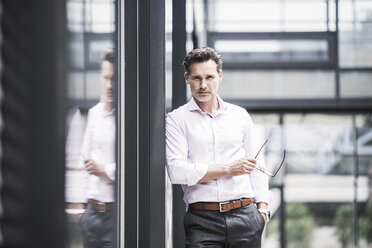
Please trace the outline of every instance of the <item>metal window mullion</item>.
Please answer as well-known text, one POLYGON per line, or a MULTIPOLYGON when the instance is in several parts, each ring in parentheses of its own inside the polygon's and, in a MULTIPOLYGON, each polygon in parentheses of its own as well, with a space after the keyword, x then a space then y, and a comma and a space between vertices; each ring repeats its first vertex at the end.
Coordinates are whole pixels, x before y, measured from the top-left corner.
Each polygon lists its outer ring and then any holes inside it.
POLYGON ((358 190, 358 185, 359 171, 358 150, 358 129, 356 121, 356 116, 354 113, 352 117, 353 128, 352 128, 354 136, 353 139, 353 166, 352 168, 354 180, 353 181, 354 190, 353 209, 353 236, 354 246, 355 248, 359 248, 359 217, 358 190))
POLYGON ((340 99, 340 72, 339 53, 339 1, 337 0, 335 0, 335 4, 336 12, 335 10, 336 16, 336 33, 335 52, 336 50, 335 59, 336 63, 335 76, 335 95, 336 101, 339 101, 340 99))
POLYGON ((124 61, 120 62, 124 65, 124 75, 123 94, 124 109, 122 112, 124 115, 124 154, 124 164, 120 165, 124 168, 124 198, 124 211, 123 215, 124 223, 124 231, 123 229, 124 241, 120 241, 127 248, 131 248, 138 247, 138 160, 138 75, 138 11, 137 0, 125 0, 122 4, 123 26, 120 30, 124 32, 122 37, 124 41, 123 47, 124 61))

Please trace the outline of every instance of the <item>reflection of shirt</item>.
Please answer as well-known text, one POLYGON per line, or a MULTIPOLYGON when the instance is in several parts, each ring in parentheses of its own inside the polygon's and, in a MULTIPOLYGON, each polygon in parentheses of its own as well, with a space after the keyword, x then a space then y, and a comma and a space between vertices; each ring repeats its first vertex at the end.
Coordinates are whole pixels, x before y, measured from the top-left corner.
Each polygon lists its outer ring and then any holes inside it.
POLYGON ((86 181, 84 180, 86 177, 86 173, 80 159, 81 155, 81 148, 83 139, 84 131, 84 122, 79 109, 73 109, 69 111, 69 115, 72 115, 71 119, 66 140, 66 159, 65 188, 65 202, 77 203, 86 202, 86 181))
MULTIPOLYGON (((257 202, 268 202, 271 195, 268 189, 268 179, 266 175, 255 169, 250 175, 232 176, 225 176, 199 184, 196 183, 206 174, 209 165, 230 163, 244 157, 253 158, 261 145, 255 136, 254 125, 249 115, 243 108, 223 102, 219 96, 220 109, 213 118, 201 110, 193 99, 188 103, 168 114, 166 120, 166 145, 167 167, 169 176, 173 184, 181 184, 184 192, 184 201, 188 204, 201 201, 208 202, 219 202, 247 197, 254 197, 257 202)), ((265 167, 264 160, 259 155, 257 163, 260 167, 265 167)))
MULTIPOLYGON (((84 159, 91 159, 96 161, 97 163, 105 166, 105 170, 108 176, 113 180, 115 179, 115 171, 116 167, 115 160, 115 134, 116 132, 114 111, 107 113, 104 108, 105 104, 101 102, 89 110, 88 114, 87 125, 82 148, 82 154, 84 159)), ((104 202, 114 202, 114 184, 94 175, 87 175, 88 179, 88 188, 87 197, 104 202)))

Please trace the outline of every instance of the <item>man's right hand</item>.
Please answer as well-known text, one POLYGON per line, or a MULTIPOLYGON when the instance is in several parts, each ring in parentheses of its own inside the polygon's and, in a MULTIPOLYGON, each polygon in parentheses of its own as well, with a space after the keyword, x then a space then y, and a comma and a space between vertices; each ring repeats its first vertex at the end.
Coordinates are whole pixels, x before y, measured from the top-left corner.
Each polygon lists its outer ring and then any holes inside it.
POLYGON ((111 183, 113 182, 108 176, 105 170, 105 169, 104 165, 100 164, 99 164, 95 161, 91 159, 88 159, 84 160, 84 166, 87 171, 90 175, 94 175, 100 177, 105 180, 111 183))
POLYGON ((245 174, 250 174, 255 167, 256 163, 256 160, 254 159, 243 158, 238 160, 237 160, 232 163, 227 165, 227 175, 236 176, 242 175, 245 174))

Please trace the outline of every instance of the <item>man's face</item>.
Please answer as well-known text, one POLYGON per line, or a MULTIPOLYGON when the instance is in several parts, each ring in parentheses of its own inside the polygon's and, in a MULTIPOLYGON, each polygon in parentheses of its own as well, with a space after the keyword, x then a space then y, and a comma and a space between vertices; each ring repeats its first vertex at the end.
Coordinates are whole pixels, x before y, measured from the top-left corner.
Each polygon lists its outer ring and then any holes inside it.
POLYGON ((104 89, 105 99, 106 102, 113 102, 114 100, 114 87, 113 83, 114 77, 114 65, 106 60, 102 62, 101 67, 101 81, 104 89))
POLYGON ((190 74, 184 73, 186 83, 190 85, 190 88, 192 95, 197 102, 205 103, 216 99, 219 84, 222 79, 222 71, 220 72, 217 71, 217 64, 213 60, 209 60, 201 63, 195 63, 191 64, 190 69, 190 74))

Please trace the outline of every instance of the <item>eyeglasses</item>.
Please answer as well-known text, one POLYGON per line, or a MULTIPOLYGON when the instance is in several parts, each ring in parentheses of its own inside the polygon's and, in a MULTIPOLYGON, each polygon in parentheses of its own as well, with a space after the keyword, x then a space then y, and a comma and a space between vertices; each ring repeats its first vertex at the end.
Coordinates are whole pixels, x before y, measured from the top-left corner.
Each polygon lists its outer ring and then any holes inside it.
MULTIPOLYGON (((285 149, 283 152, 283 157, 280 164, 277 169, 276 169, 274 173, 271 173, 260 167, 256 165, 255 168, 265 174, 271 177, 275 177, 277 173, 278 173, 282 166, 284 162, 285 158, 285 149)), ((268 141, 268 138, 261 147, 257 153, 255 157, 255 160, 259 154, 268 141)))

